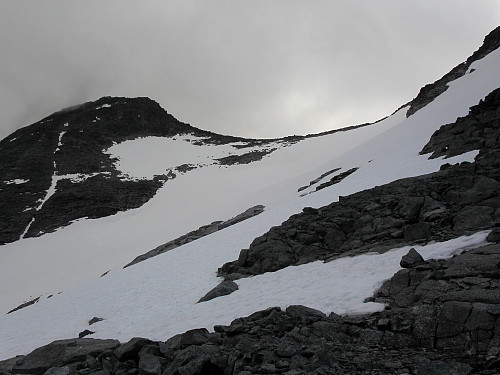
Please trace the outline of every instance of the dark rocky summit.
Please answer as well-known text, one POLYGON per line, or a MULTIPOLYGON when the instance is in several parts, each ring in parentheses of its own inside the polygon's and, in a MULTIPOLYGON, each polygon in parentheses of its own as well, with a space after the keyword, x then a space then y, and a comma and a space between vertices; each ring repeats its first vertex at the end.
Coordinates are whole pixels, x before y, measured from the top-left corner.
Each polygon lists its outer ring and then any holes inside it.
MULTIPOLYGON (((169 179, 175 178, 175 173, 168 171, 151 179, 133 180, 123 178, 114 166, 115 160, 104 151, 116 143, 147 136, 170 137, 189 134, 204 138, 193 143, 197 145, 210 144, 218 145, 237 142, 240 147, 266 146, 272 140, 254 140, 216 134, 208 131, 201 130, 179 121, 169 114, 155 102, 147 98, 128 98, 106 97, 58 112, 32 125, 19 129, 0 142, 0 245, 18 240, 21 236, 35 237, 67 225, 80 218, 98 218, 141 206, 154 196, 157 190, 169 179)), ((247 163, 258 160, 273 150, 264 150, 220 160, 221 164, 247 163)), ((195 167, 185 164, 175 168, 184 174, 195 167)))
POLYGON ((139 207, 151 198, 168 177, 160 176, 152 180, 126 181, 120 179, 110 156, 102 152, 115 143, 147 135, 170 136, 194 132, 195 128, 176 120, 152 100, 145 98, 102 98, 102 99, 58 112, 30 126, 18 130, 0 142, 0 238, 0 244, 15 241, 26 231, 25 236, 32 237, 54 230, 79 218, 96 218, 113 214, 119 211, 139 207), (87 176, 83 178, 58 180, 53 196, 40 206, 53 182, 53 177, 70 174, 87 176), (23 183, 8 183, 16 180, 23 183))

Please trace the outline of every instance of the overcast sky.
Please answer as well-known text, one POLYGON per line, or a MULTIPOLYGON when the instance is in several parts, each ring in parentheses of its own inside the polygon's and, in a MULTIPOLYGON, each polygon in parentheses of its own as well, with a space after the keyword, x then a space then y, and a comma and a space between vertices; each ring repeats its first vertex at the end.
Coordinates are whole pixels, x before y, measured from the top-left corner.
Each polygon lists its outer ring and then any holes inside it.
POLYGON ((201 128, 227 134, 250 137, 273 137, 316 132, 377 120, 413 98, 422 86, 439 78, 477 49, 487 33, 500 24, 500 0, 301 0, 203 0, 81 0, 0 0, 0 139, 16 129, 32 123, 62 108, 107 96, 149 96, 180 120, 201 128))

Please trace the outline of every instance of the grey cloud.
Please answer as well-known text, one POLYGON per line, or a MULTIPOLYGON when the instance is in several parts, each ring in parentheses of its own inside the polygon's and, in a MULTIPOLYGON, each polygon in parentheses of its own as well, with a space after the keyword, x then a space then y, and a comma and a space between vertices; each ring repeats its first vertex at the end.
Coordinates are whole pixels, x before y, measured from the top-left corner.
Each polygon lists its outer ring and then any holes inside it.
POLYGON ((227 134, 256 137, 272 137, 315 132, 375 120, 388 114, 415 95, 421 86, 440 77, 479 46, 485 34, 498 25, 500 6, 497 1, 482 1, 449 0, 413 2, 404 0, 316 1, 277 0, 225 1, 142 1, 120 0, 72 2, 58 0, 34 1, 3 0, 0 4, 0 110, 0 138, 59 109, 106 95, 129 96, 149 96, 178 118, 199 127, 227 134))

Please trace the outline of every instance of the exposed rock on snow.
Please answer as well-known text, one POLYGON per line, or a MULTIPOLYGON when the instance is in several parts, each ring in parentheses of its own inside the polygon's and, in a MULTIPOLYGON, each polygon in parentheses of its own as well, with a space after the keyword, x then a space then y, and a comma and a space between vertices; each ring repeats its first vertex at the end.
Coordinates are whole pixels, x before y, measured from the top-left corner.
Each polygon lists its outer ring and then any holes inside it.
POLYGON ((484 39, 483 45, 463 63, 459 64, 448 73, 434 83, 424 86, 416 97, 410 103, 410 107, 407 112, 407 116, 410 116, 420 109, 430 103, 438 96, 448 89, 448 83, 466 74, 471 64, 476 61, 482 58, 500 46, 500 27, 498 27, 488 34, 484 39))
POLYGON ((205 236, 233 225, 257 215, 264 211, 264 205, 257 205, 250 208, 232 218, 225 221, 217 221, 207 225, 203 226, 198 229, 166 243, 137 257, 131 262, 124 266, 125 268, 178 247, 201 238, 205 236))
POLYGON ((419 265, 424 264, 425 262, 422 256, 413 248, 411 248, 408 253, 404 256, 402 258, 400 263, 401 267, 406 268, 410 268, 419 265))
POLYGON ((237 290, 238 290, 238 286, 235 282, 231 281, 223 281, 217 286, 211 290, 197 302, 203 302, 208 301, 221 296, 228 295, 237 290))

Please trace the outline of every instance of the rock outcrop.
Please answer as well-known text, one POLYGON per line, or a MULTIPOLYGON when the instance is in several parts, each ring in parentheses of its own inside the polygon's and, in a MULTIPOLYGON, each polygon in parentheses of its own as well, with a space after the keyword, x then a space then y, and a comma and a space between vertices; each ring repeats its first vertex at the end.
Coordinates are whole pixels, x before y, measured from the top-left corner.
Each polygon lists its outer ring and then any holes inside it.
POLYGON ((199 239, 210 234, 226 228, 264 212, 264 205, 257 205, 250 208, 230 219, 223 221, 217 221, 207 225, 205 225, 197 229, 157 247, 156 248, 138 256, 131 262, 124 266, 124 268, 134 265, 145 260, 176 248, 183 245, 199 239))
POLYGON ((471 64, 476 61, 486 56, 486 55, 500 47, 500 26, 499 26, 488 34, 484 39, 483 45, 476 51, 464 62, 456 66, 448 73, 433 83, 424 86, 413 100, 409 103, 410 107, 407 111, 407 117, 408 117, 434 100, 438 96, 448 89, 448 83, 466 74, 471 64))

